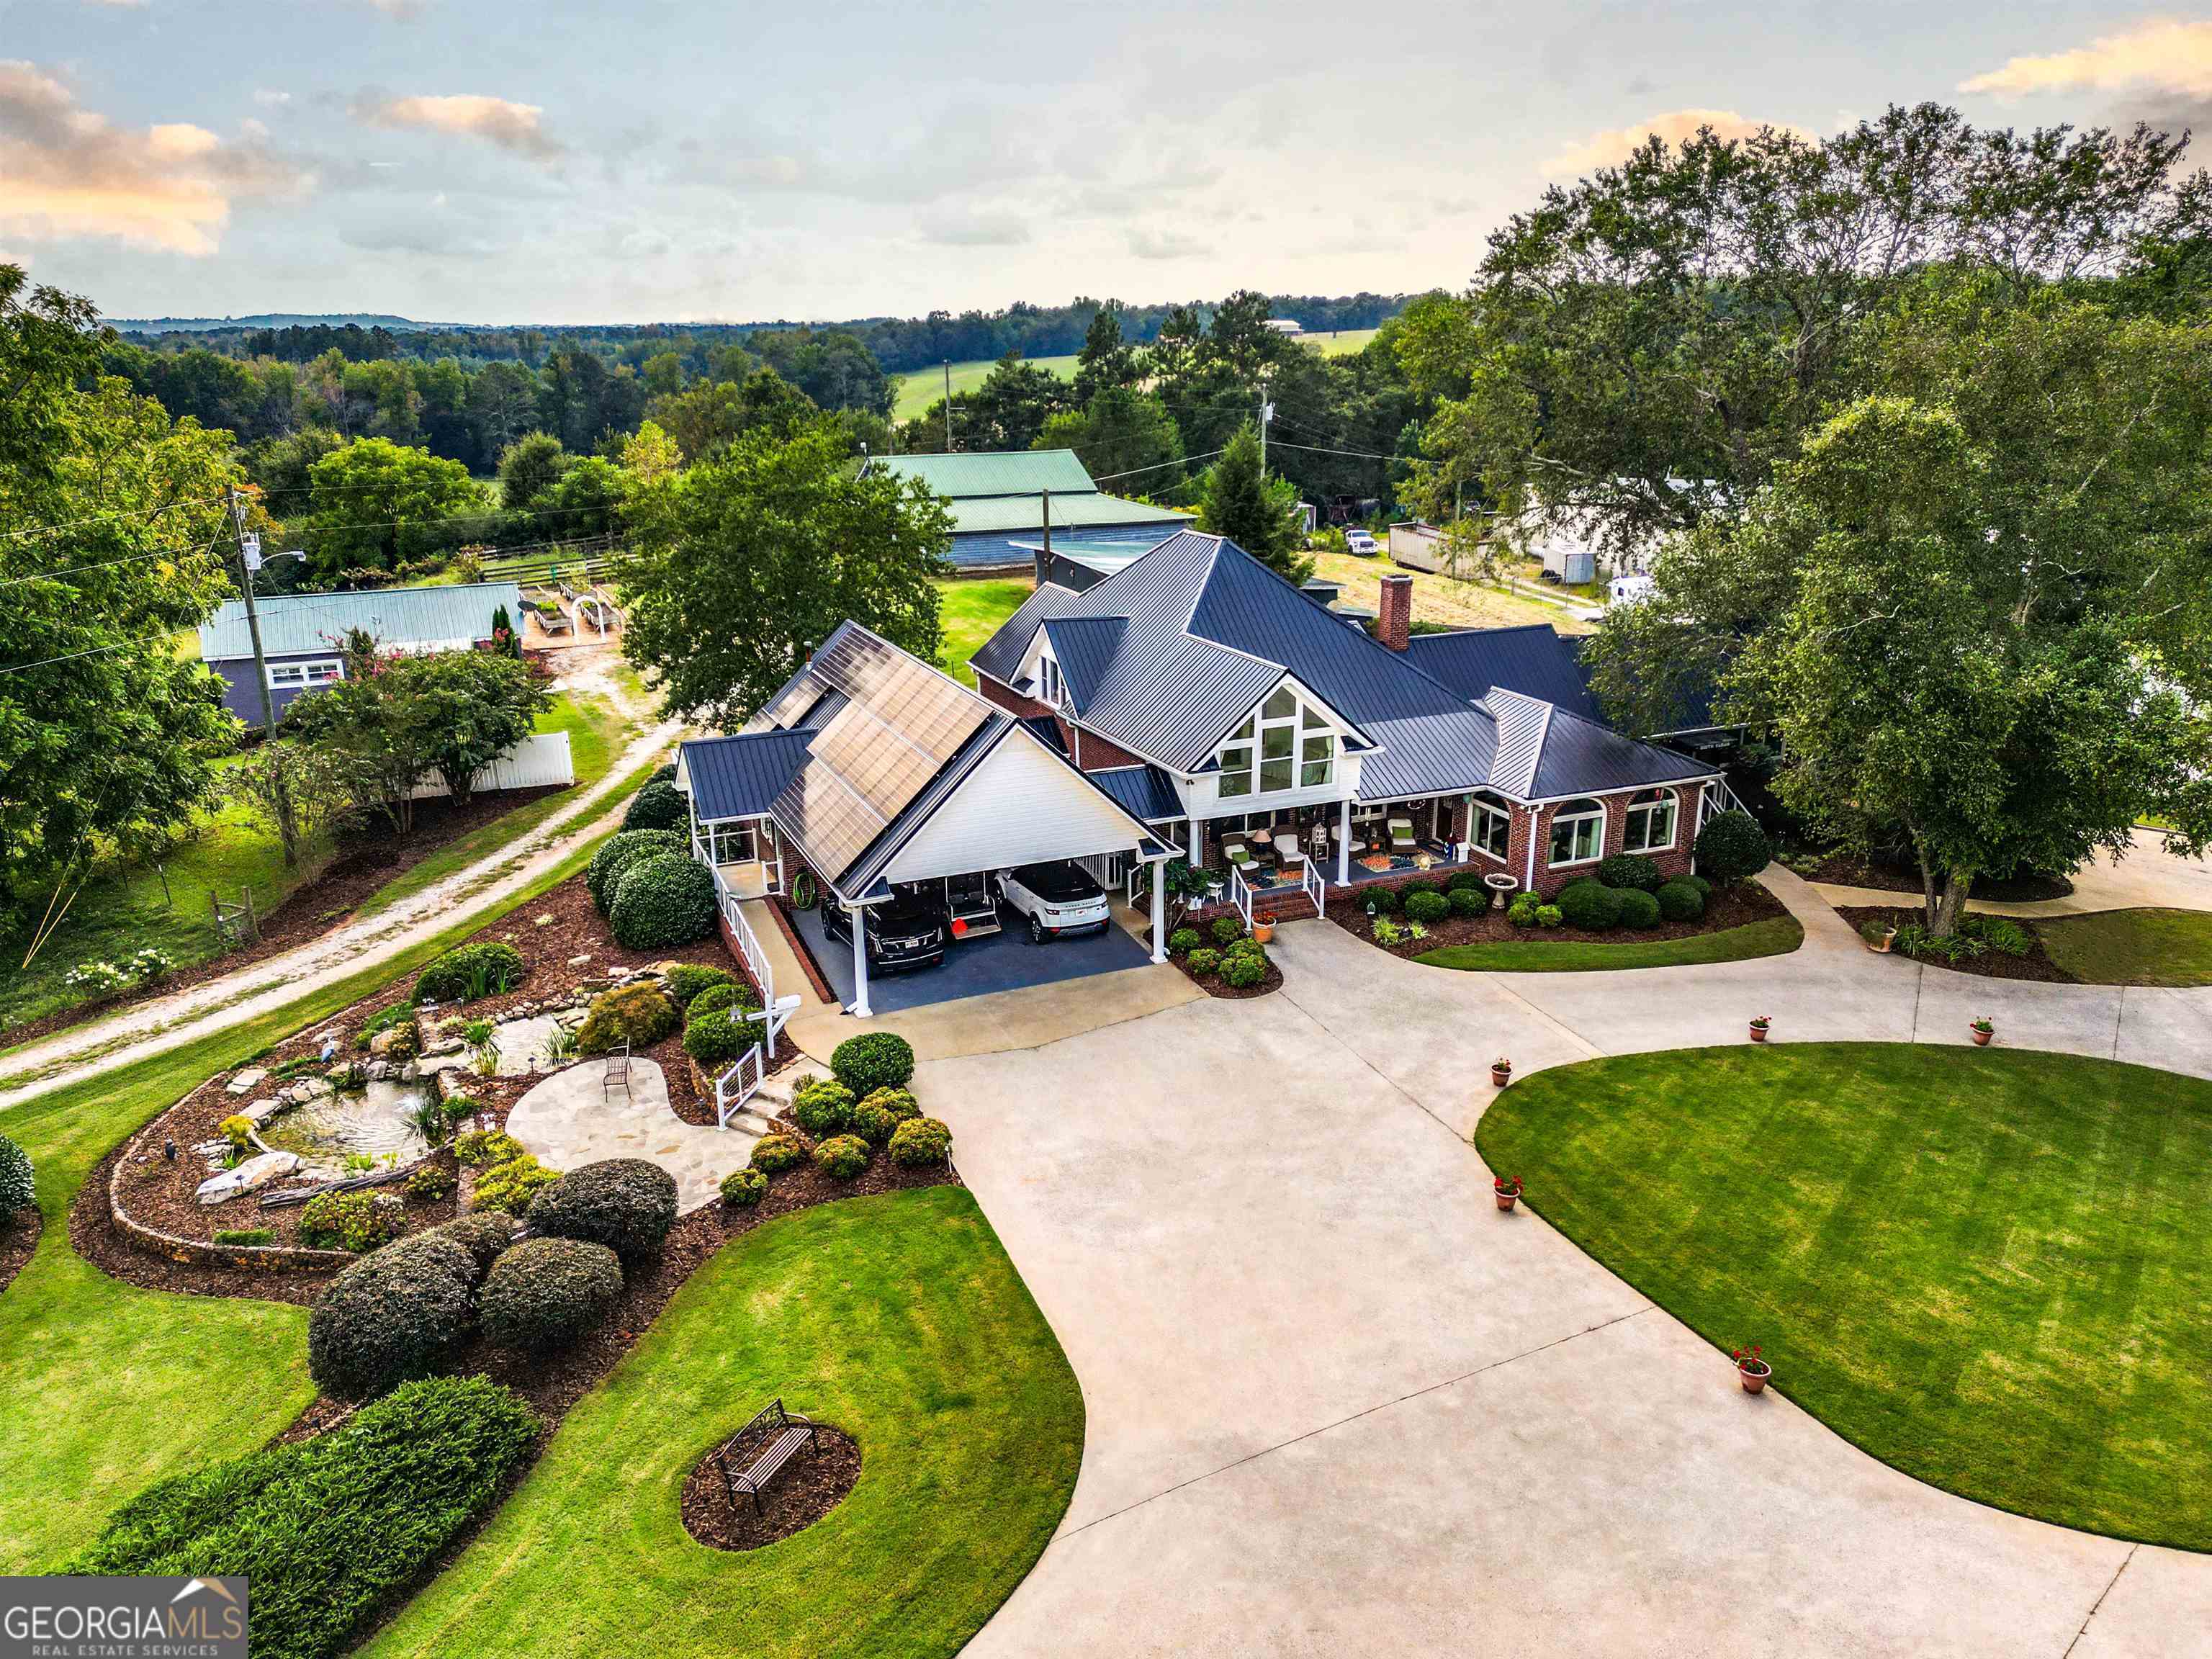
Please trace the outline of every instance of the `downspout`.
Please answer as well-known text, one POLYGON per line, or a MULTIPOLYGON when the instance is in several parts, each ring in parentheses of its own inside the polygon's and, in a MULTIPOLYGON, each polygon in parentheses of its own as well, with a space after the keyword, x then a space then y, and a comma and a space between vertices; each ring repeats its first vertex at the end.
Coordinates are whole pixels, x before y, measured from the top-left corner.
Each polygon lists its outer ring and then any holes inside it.
POLYGON ((1536 847, 1541 809, 1532 805, 1529 809, 1529 831, 1526 865, 1527 873, 1524 885, 1527 890, 1534 893, 1536 847))

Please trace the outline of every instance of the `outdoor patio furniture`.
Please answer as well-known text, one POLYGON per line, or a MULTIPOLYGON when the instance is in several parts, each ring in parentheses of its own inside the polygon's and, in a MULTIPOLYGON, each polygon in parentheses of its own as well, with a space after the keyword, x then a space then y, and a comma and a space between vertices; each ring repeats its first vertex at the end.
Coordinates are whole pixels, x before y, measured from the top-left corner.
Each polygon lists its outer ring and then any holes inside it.
POLYGON ((618 1086, 627 1097, 630 1089, 631 1045, 626 1039, 620 1047, 608 1054, 603 1073, 603 1103, 618 1086))
POLYGON ((1411 818, 1394 817, 1389 820, 1387 826, 1389 835, 1391 849, 1395 852, 1412 853, 1417 845, 1413 834, 1413 824, 1411 818))
POLYGON ((1249 866, 1253 861, 1253 854, 1249 847, 1243 841, 1224 839, 1222 844, 1223 857, 1231 864, 1239 866, 1249 866))
POLYGON ((733 1512, 738 1509, 740 1496, 750 1496, 757 1515, 763 1514, 762 1489, 801 1448, 811 1445, 817 1456, 822 1452, 817 1426, 806 1418, 788 1413, 779 1397, 714 1453, 715 1464, 722 1477, 733 1512), (766 1442, 741 1470, 732 1474, 727 1457, 728 1452, 757 1431, 767 1437, 766 1442))
POLYGON ((1286 837, 1276 850, 1278 868, 1285 878, 1295 879, 1298 878, 1306 856, 1294 841, 1286 837))

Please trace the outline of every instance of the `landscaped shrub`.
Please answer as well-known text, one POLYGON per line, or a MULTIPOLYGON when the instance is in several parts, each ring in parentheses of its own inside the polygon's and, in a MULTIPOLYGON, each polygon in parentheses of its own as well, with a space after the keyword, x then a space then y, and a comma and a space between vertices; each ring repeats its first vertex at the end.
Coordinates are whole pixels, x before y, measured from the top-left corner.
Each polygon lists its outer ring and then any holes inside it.
POLYGON ((1514 927, 1525 928, 1536 926, 1536 915, 1540 902, 1534 893, 1522 892, 1516 896, 1507 909, 1507 921, 1514 927))
POLYGON ((540 1424, 521 1399, 484 1377, 466 1377, 410 1382, 323 1435, 270 1447, 234 1461, 202 1466, 155 1485, 114 1512, 99 1537, 61 1571, 78 1575, 242 1576, 252 1581, 252 1650, 257 1659, 331 1659, 354 1647, 398 1595, 413 1583, 499 1492, 532 1447, 540 1424))
POLYGON ((841 1133, 850 1126, 855 1102, 853 1091, 835 1079, 817 1078, 802 1085, 794 1092, 791 1110, 793 1120, 810 1134, 818 1137, 841 1133))
POLYGON ((1660 924, 1662 914, 1660 902, 1656 896, 1639 888, 1631 888, 1619 890, 1618 921, 1620 926, 1631 929, 1639 930, 1655 927, 1660 924))
POLYGON ((952 1139, 948 1127, 941 1121, 929 1117, 917 1117, 901 1124, 890 1142, 889 1154, 893 1163, 904 1167, 924 1167, 943 1164, 948 1158, 952 1139))
POLYGON ((879 1089, 854 1108, 850 1127, 872 1145, 879 1146, 886 1142, 899 1123, 919 1115, 919 1105, 911 1093, 902 1089, 879 1089))
POLYGON ((613 836, 595 852, 586 872, 586 886, 595 907, 604 916, 610 909, 621 877, 638 860, 659 854, 688 854, 689 844, 685 836, 664 830, 625 831, 613 836))
POLYGON ((1227 945, 1243 935, 1246 930, 1240 916, 1223 916, 1216 919, 1210 924, 1209 933, 1218 945, 1227 945))
POLYGON ((789 1134, 772 1133, 763 1137, 754 1145, 748 1167, 766 1176, 774 1176, 798 1167, 805 1161, 806 1154, 802 1144, 789 1134))
POLYGON ((842 1134, 832 1137, 822 1142, 813 1154, 814 1167, 823 1174, 836 1179, 847 1180, 857 1177, 866 1168, 870 1159, 871 1149, 866 1142, 856 1135, 842 1134))
POLYGON ((217 1125, 217 1132, 228 1145, 233 1154, 243 1155, 252 1145, 254 1126, 252 1120, 240 1114, 233 1114, 223 1118, 217 1125))
POLYGON ((1748 813, 1735 809, 1717 814, 1698 832, 1694 844, 1698 869, 1716 883, 1723 884, 1747 878, 1765 867, 1771 859, 1771 847, 1766 834, 1748 813))
POLYGON ((1537 908, 1534 914, 1537 925, 1542 928, 1555 928, 1563 925, 1565 920, 1564 914, 1559 905, 1543 904, 1537 908))
POLYGON ((459 1184, 455 1173, 436 1161, 426 1161, 411 1170, 399 1183, 406 1197, 426 1200, 435 1200, 450 1195, 459 1184))
POLYGON ((417 978, 412 1000, 445 1003, 471 1000, 513 990, 523 981, 526 970, 522 955, 514 945, 495 939, 465 945, 443 955, 429 964, 417 978))
POLYGON ((499 1346, 537 1353, 568 1346, 598 1325, 622 1293, 624 1275, 615 1251, 602 1245, 562 1237, 539 1237, 518 1242, 496 1259, 484 1279, 478 1300, 485 1336, 499 1346))
POLYGON ((239 1229, 218 1229, 213 1233, 212 1243, 220 1247, 261 1247, 274 1244, 276 1235, 266 1226, 239 1229))
POLYGON ((355 1037, 355 1047, 366 1050, 374 1037, 386 1029, 403 1022, 414 1025, 417 1013, 410 1000, 394 1004, 374 1014, 363 1024, 355 1037))
POLYGON ((760 1041, 764 1028, 758 1024, 733 1018, 733 1008, 726 1001, 720 1007, 700 1012, 696 1002, 693 1014, 686 1020, 683 1041, 685 1054, 711 1076, 729 1066, 760 1041))
POLYGON ((1238 953, 1224 957, 1220 971, 1224 983, 1234 988, 1248 988, 1261 982, 1265 977, 1267 963, 1264 952, 1238 953))
POLYGON ((855 1099, 863 1098, 879 1088, 903 1088, 912 1078, 915 1062, 913 1050, 907 1040, 890 1032, 876 1032, 845 1040, 833 1052, 830 1068, 837 1079, 851 1091, 855 1099))
POLYGON ((664 982, 664 990, 678 1003, 687 1007, 698 994, 714 988, 733 986, 736 982, 732 975, 722 969, 702 964, 680 963, 670 969, 664 982))
POLYGON ((1452 875, 1446 883, 1447 890, 1451 893, 1471 891, 1480 893, 1487 899, 1488 890, 1481 873, 1474 870, 1465 870, 1452 875))
POLYGON ((1394 890, 1384 886, 1372 890, 1367 894, 1364 902, 1365 909, 1372 915, 1385 916, 1396 915, 1401 904, 1400 895, 1394 890))
POLYGON ((713 879, 705 867, 684 854, 661 854, 639 860, 624 872, 616 887, 609 914, 610 927, 617 943, 627 950, 638 951, 674 948, 708 937, 716 930, 716 899, 713 879))
POLYGON ((1687 884, 1697 890, 1701 898, 1710 899, 1713 885, 1712 882, 1702 875, 1692 873, 1674 878, 1679 882, 1687 884))
POLYGON ((675 1031, 682 1016, 672 1000, 653 984, 641 982, 608 990, 593 998, 575 1036, 578 1052, 588 1055, 613 1052, 627 1040, 634 1050, 648 1048, 675 1031))
POLYGON ((1672 923, 1694 921, 1702 917, 1705 904, 1705 895, 1692 883, 1680 878, 1662 884, 1657 892, 1656 898, 1662 916, 1672 923))
POLYGON ((687 1018, 696 1018, 716 1013, 726 1014, 733 1007, 746 1012, 758 1012, 762 1005, 750 984, 731 981, 702 990, 691 1000, 687 1011, 687 1018))
POLYGON ((404 1210, 399 1200, 388 1194, 360 1190, 349 1192, 324 1192, 309 1200, 301 1211, 299 1241, 307 1249, 368 1252, 398 1237, 404 1227, 404 1210))
POLYGON ((679 1192, 673 1176, 659 1165, 642 1159, 610 1159, 580 1166, 537 1193, 528 1209, 529 1224, 538 1232, 605 1245, 629 1261, 659 1251, 676 1218, 679 1192))
POLYGON ((1387 949, 1395 946, 1403 941, 1407 933, 1407 928, 1385 915, 1377 915, 1371 919, 1370 925, 1371 937, 1377 945, 1387 949))
POLYGON ((1200 937, 1196 929, 1186 927, 1176 929, 1169 936, 1168 947, 1171 954, 1185 955, 1200 945, 1200 937))
POLYGON ((2006 917, 1971 912, 1961 921, 1962 929, 2002 955, 2016 957, 2027 956, 2034 945, 2034 936, 2021 923, 2006 917))
POLYGON ((340 1398, 361 1398, 378 1394, 410 1377, 424 1375, 443 1360, 466 1334, 475 1316, 471 1297, 477 1271, 471 1252, 458 1242, 424 1236, 395 1243, 346 1267, 326 1286, 309 1311, 308 1360, 311 1376, 325 1391, 340 1398))
POLYGON ((1617 889, 1632 889, 1655 892, 1662 882, 1662 876, 1656 861, 1645 855, 1623 853, 1609 855, 1601 860, 1597 870, 1597 879, 1605 885, 1617 889))
POLYGON ((479 1176, 471 1196, 471 1209, 477 1211, 500 1210, 517 1218, 527 1214, 536 1193, 560 1179, 560 1172, 545 1168, 534 1155, 524 1152, 487 1168, 479 1176))
POLYGON ((746 1168, 732 1172, 720 1182, 719 1190, 721 1201, 729 1207, 740 1209, 756 1206, 767 1194, 769 1184, 768 1176, 758 1169, 746 1168))
POLYGON ((452 1241, 470 1252, 474 1264, 473 1283, 479 1283, 499 1255, 506 1250, 514 1237, 515 1220, 503 1211, 494 1210, 459 1216, 427 1230, 415 1238, 452 1241))
POLYGON ((690 822, 687 799, 672 780, 654 780, 645 784, 632 799, 623 816, 623 831, 652 830, 672 831, 690 822))
POLYGON ((1445 895, 1431 890, 1425 889, 1410 895, 1404 900, 1404 914, 1409 921, 1431 925, 1445 919, 1451 912, 1450 902, 1445 895))
POLYGON ((1492 899, 1487 890, 1480 887, 1455 887, 1449 892, 1449 902, 1451 911, 1456 915, 1473 916, 1487 913, 1492 899))
POLYGON ((672 762, 658 767, 648 775, 641 787, 658 782, 673 783, 677 774, 677 767, 672 762))
POLYGON ((1194 976, 1203 977, 1218 970, 1222 959, 1222 952, 1212 947, 1200 947, 1189 952, 1186 959, 1188 970, 1194 976))
POLYGON ((453 1149, 457 1161, 472 1167, 488 1167, 522 1154, 524 1150, 520 1143, 502 1130, 477 1130, 462 1133, 454 1139, 453 1149))
POLYGON ((1586 931, 1602 932, 1615 927, 1620 917, 1620 892, 1588 878, 1571 883, 1559 893, 1556 902, 1566 925, 1586 931))

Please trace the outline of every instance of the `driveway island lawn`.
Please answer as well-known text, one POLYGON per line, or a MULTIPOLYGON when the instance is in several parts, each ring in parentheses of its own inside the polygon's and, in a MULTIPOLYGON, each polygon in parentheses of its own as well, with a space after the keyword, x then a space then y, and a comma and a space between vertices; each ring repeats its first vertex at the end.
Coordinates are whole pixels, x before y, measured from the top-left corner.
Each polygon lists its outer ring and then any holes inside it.
POLYGON ((2132 908, 2039 920, 2033 924, 2051 959, 2084 983, 2160 987, 2197 987, 2212 985, 2212 913, 2172 908, 2132 908))
MULTIPOLYGON (((1778 1389, 1856 1444, 1906 1473, 1967 1498, 2073 1527, 2184 1548, 2212 1550, 2211 1253, 2204 1248, 2203 1200, 2212 1174, 2212 1084, 2138 1067, 2048 1054, 1874 1044, 1795 1044, 1621 1056, 1540 1073, 1507 1089, 1480 1121, 1475 1144, 1492 1169, 1525 1180, 1528 1203, 1585 1250, 1722 1348, 1763 1344, 1778 1389)), ((1729 1387, 1726 1357, 1716 1356, 1717 1387, 1729 1387)))
POLYGON ((1066 1509, 1081 1457, 1082 1395, 1054 1337, 967 1191, 943 1187, 827 1204, 771 1221, 733 1241, 692 1277, 605 1382, 570 1412, 541 1462, 475 1543, 364 1650, 376 1656, 443 1654, 603 1656, 648 1646, 656 1656, 951 1655, 967 1641, 1028 1572, 1066 1509), (792 1410, 847 1431, 861 1446, 860 1481, 843 1503, 803 1532, 757 1552, 724 1553, 694 1542, 679 1519, 679 1491, 695 1462, 777 1396, 792 1410))
POLYGON ((1802 944, 1802 927, 1794 916, 1779 915, 1713 933, 1662 939, 1607 941, 1547 941, 1540 936, 1443 946, 1413 958, 1422 964, 1465 971, 1512 972, 1587 971, 1716 963, 1782 954, 1796 950, 1802 944))

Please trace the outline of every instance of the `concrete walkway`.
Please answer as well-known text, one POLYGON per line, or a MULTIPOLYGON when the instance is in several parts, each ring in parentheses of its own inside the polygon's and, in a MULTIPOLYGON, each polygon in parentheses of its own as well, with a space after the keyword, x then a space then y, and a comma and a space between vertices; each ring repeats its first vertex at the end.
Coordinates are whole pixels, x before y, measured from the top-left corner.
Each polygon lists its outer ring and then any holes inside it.
MULTIPOLYGON (((2164 851, 2165 837, 2156 831, 2134 831, 2130 854, 2116 860, 2100 853, 2074 875, 2075 891, 2057 899, 2030 902, 1991 901, 1969 896, 1969 910, 2028 918, 2061 916, 2136 908, 2212 910, 2212 859, 2180 859, 2164 851)), ((1918 905, 1918 895, 1820 882, 1813 890, 1830 905, 1850 907, 1918 905)))
POLYGON ((1202 1001, 1041 1047, 926 1063, 915 1086, 953 1117, 960 1164, 1083 1380, 1089 1426, 1073 1506, 1037 1568, 972 1645, 975 1654, 1459 1654, 1477 1647, 1620 1656, 1706 1654, 1744 1642, 1789 1655, 2203 1655, 2212 1559, 2124 1544, 1999 1513, 1923 1485, 1866 1456, 1779 1396, 1743 1396, 1725 1358, 1529 1214, 1499 1216, 1468 1136, 1488 1097, 1487 1063, 1503 1051, 1523 1071, 1607 1053, 1741 1040, 1752 1013, 1772 1015, 1780 1041, 1842 1036, 1957 1043, 1973 1013, 1992 1012, 2006 1041, 2132 1058, 2212 1076, 2212 992, 2128 993, 1979 980, 1873 954, 1786 871, 1769 883, 1808 926, 1803 950, 1764 961, 1620 974, 1462 975, 1397 961, 1321 921, 1279 932, 1284 991, 1255 1002, 1202 1001))
POLYGON ((557 1073, 530 1091, 509 1114, 506 1130, 550 1168, 564 1172, 593 1162, 617 1158, 642 1158, 666 1169, 678 1182, 679 1210, 687 1212, 718 1198, 720 1179, 747 1164, 759 1133, 735 1124, 726 1130, 693 1126, 677 1116, 671 1105, 661 1066, 650 1060, 633 1059, 628 1089, 605 1090, 603 1062, 589 1060, 557 1073))

